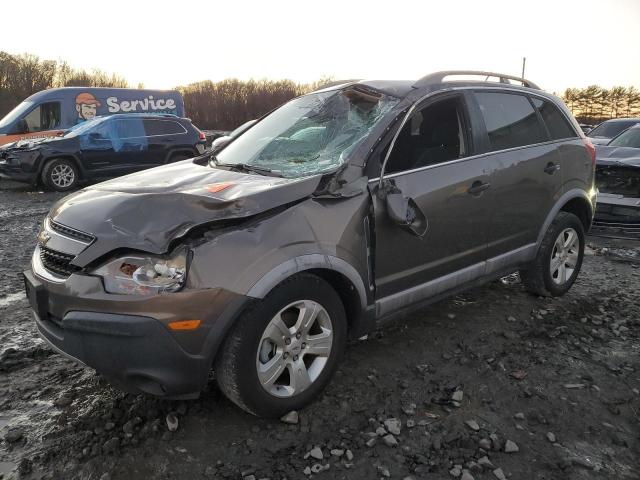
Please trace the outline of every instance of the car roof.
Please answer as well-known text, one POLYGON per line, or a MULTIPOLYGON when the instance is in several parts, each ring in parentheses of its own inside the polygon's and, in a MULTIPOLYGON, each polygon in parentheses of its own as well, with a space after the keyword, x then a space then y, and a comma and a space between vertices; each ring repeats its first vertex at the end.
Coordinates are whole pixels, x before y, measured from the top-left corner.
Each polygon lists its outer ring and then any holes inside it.
POLYGON ((538 86, 532 82, 523 78, 492 72, 461 70, 435 72, 416 80, 379 80, 375 79, 361 80, 346 80, 333 82, 323 87, 320 91, 344 88, 350 85, 359 84, 373 88, 399 98, 403 98, 414 92, 427 93, 448 88, 463 87, 487 87, 515 89, 525 92, 533 92, 549 96, 546 92, 542 92, 538 86), (480 77, 485 77, 485 80, 472 80, 468 79, 452 80, 447 79, 454 76, 467 77, 473 76, 480 77), (499 81, 488 81, 489 78, 495 78, 499 81), (519 82, 523 85, 513 84, 512 81, 519 82))

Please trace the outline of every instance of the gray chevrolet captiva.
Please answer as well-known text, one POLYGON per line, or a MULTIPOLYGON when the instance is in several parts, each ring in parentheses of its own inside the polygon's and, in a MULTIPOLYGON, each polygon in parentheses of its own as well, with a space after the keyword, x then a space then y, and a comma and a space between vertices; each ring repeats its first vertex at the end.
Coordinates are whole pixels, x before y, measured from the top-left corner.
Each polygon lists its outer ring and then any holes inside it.
POLYGON ((216 152, 90 186, 59 201, 44 220, 29 270, 24 272, 26 289, 40 334, 52 347, 91 367, 122 389, 170 398, 193 398, 200 393, 212 368, 221 390, 236 404, 252 414, 274 417, 305 406, 320 394, 335 371, 348 338, 358 338, 383 321, 469 287, 518 271, 526 288, 537 295, 564 295, 580 273, 587 230, 594 214, 594 150, 563 103, 527 80, 493 72, 438 72, 415 81, 362 81, 342 83, 294 99, 268 114, 216 152))

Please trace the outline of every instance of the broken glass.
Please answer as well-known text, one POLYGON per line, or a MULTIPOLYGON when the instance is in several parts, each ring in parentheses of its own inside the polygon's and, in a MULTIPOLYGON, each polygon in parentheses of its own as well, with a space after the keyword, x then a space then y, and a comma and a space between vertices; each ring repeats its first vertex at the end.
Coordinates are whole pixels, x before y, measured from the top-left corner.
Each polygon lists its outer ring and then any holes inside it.
POLYGON ((313 175, 330 171, 342 165, 359 144, 369 135, 373 128, 397 103, 398 99, 359 85, 354 85, 344 89, 313 93, 292 100, 269 115, 217 154, 215 161, 211 166, 230 167, 234 164, 259 167, 289 178, 313 175))

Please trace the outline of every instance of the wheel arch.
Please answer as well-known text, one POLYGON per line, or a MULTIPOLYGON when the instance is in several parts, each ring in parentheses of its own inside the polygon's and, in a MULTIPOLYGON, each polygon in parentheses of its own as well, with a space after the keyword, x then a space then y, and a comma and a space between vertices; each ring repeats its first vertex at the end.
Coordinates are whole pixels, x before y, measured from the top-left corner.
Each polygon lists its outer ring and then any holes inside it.
POLYGON ((538 235, 536 245, 536 251, 538 250, 546 232, 556 216, 561 211, 563 211, 575 214, 581 221, 586 232, 589 230, 593 216, 594 208, 592 201, 584 190, 576 188, 565 192, 557 201, 547 216, 538 235))
POLYGON ((78 170, 80 179, 85 179, 85 173, 80 161, 74 155, 66 153, 62 154, 51 155, 41 159, 37 172, 38 179, 41 180, 41 176, 43 171, 46 164, 52 161, 60 159, 69 160, 74 163, 78 170))
POLYGON ((345 260, 333 256, 318 254, 311 254, 293 258, 275 267, 254 284, 246 295, 253 298, 264 298, 267 294, 284 281, 297 273, 304 272, 316 275, 329 283, 340 297, 347 317, 349 333, 357 336, 361 330, 365 327, 364 322, 368 304, 368 299, 364 282, 361 276, 355 268, 345 260))

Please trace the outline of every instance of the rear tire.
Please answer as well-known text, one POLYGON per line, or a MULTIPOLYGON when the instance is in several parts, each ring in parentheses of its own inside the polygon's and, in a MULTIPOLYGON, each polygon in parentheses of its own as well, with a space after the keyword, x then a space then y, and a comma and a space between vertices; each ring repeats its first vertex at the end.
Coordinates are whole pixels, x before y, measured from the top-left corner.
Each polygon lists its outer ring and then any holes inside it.
POLYGON ((325 387, 336 369, 346 344, 347 336, 346 316, 340 297, 328 283, 314 275, 303 273, 289 278, 279 285, 261 301, 244 313, 225 341, 214 365, 215 376, 222 392, 234 403, 251 414, 267 417, 279 417, 292 410, 298 410, 312 402, 325 387))
POLYGON ((44 166, 41 173, 41 178, 44 185, 49 189, 62 192, 76 189, 79 183, 79 171, 74 161, 66 159, 53 159, 48 161, 44 166))
POLYGON ((569 290, 575 281, 580 271, 584 255, 585 239, 584 226, 577 216, 568 212, 561 211, 550 225, 543 239, 535 259, 527 268, 520 271, 520 276, 525 287, 529 292, 541 296, 562 296, 569 290))

